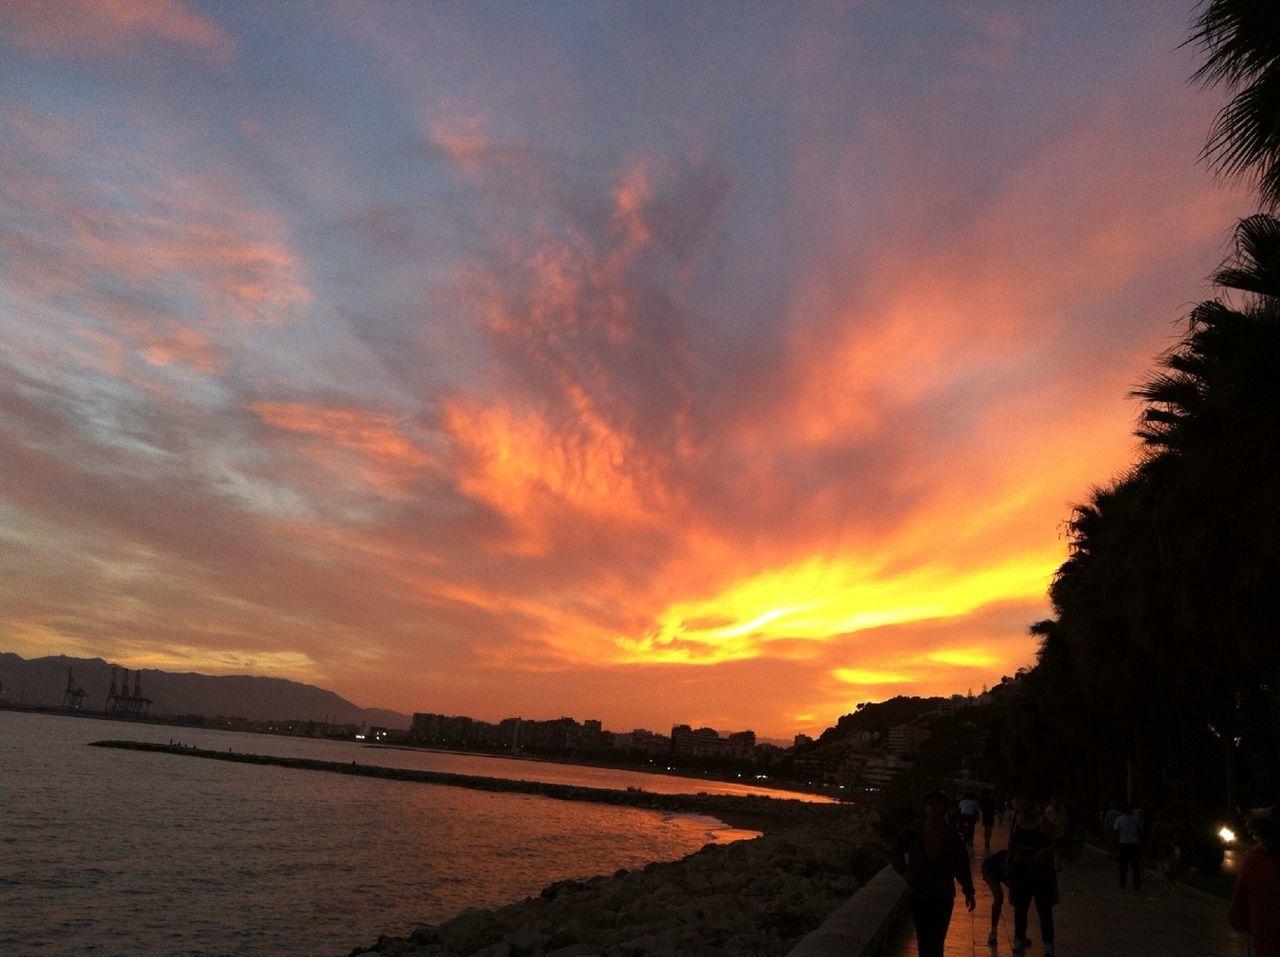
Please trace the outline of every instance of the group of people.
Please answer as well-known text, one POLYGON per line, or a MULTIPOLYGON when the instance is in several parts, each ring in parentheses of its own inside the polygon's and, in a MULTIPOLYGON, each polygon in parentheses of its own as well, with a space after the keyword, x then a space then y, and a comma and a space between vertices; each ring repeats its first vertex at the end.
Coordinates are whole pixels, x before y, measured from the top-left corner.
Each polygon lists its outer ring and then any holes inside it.
MULTIPOLYGON (((999 808, 989 792, 979 799, 969 793, 956 806, 945 792, 938 791, 926 796, 924 817, 901 831, 893 845, 893 865, 906 878, 920 957, 942 957, 955 901, 955 885, 959 883, 969 912, 977 907, 968 849, 974 845, 977 823, 983 823, 984 849, 989 851, 999 808)), ((1008 846, 984 857, 980 874, 992 893, 991 927, 987 944, 995 945, 1007 886, 1014 913, 1014 954, 1026 952, 1028 915, 1032 905, 1036 906, 1046 957, 1054 955, 1053 907, 1059 902, 1056 875, 1057 829, 1045 809, 1022 797, 1015 802, 1008 846)))
MULTIPOLYGON (((988 791, 980 800, 969 793, 957 803, 941 790, 926 795, 924 816, 902 830, 893 843, 893 866, 906 879, 920 957, 942 957, 955 902, 957 883, 970 913, 977 907, 969 854, 980 821, 983 827, 984 849, 990 853, 992 829, 1003 811, 988 791)), ((1015 800, 1008 846, 985 855, 979 871, 992 896, 988 944, 995 946, 1007 889, 1014 912, 1013 954, 1026 954, 1028 917, 1032 905, 1036 908, 1046 957, 1055 954, 1054 908, 1059 902, 1057 873, 1077 856, 1085 841, 1082 821, 1071 822, 1059 800, 1039 805, 1026 797, 1015 800)), ((1251 934, 1254 957, 1280 957, 1280 805, 1256 809, 1247 815, 1249 830, 1258 843, 1241 862, 1227 918, 1234 929, 1251 934)), ((1139 811, 1116 802, 1100 821, 1113 858, 1117 861, 1120 887, 1125 888, 1131 875, 1135 892, 1141 889, 1145 823, 1139 811)), ((1167 825, 1158 814, 1150 838, 1156 870, 1167 874, 1174 843, 1167 825)))

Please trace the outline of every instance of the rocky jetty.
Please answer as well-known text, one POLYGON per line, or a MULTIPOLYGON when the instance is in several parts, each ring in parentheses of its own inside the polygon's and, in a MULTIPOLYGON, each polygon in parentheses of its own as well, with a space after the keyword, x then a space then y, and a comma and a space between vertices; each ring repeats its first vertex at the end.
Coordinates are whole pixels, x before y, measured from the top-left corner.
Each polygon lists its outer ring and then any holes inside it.
POLYGON ((784 955, 806 934, 817 927, 887 860, 886 848, 875 835, 871 815, 843 807, 822 822, 795 825, 754 839, 707 847, 681 860, 579 881, 562 881, 546 887, 540 895, 499 909, 471 909, 438 926, 423 926, 404 938, 382 937, 376 944, 350 953, 410 957, 653 957, 684 955, 784 955))
POLYGON ((693 794, 656 793, 634 788, 620 790, 473 775, 338 762, 229 751, 202 749, 189 745, 120 740, 93 741, 89 746, 157 753, 212 760, 282 767, 301 770, 343 774, 498 792, 524 793, 556 799, 620 805, 674 813, 698 813, 711 816, 735 827, 763 831, 804 821, 825 822, 844 813, 836 805, 757 795, 693 794))

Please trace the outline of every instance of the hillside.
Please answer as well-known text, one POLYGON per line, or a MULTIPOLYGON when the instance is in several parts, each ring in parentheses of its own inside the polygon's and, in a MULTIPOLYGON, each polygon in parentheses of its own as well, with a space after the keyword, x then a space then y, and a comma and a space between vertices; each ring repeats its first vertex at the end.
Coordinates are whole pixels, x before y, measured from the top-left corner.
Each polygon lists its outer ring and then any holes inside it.
MULTIPOLYGON (((285 679, 248 676, 216 676, 143 669, 141 679, 142 692, 153 701, 149 712, 154 716, 191 715, 241 717, 253 720, 307 720, 408 728, 411 716, 384 709, 362 708, 329 690, 285 679)), ((6 689, 2 696, 14 704, 22 702, 29 706, 61 706, 67 681, 67 668, 72 668, 76 682, 84 689, 83 710, 102 711, 110 688, 112 664, 99 658, 87 659, 53 656, 28 660, 11 653, 0 653, 0 682, 6 689)))
POLYGON ((856 711, 840 716, 836 725, 828 728, 817 739, 817 745, 826 745, 844 741, 857 733, 866 732, 886 737, 892 726, 914 722, 924 714, 938 711, 951 700, 943 697, 917 697, 897 696, 883 702, 862 704, 856 711))

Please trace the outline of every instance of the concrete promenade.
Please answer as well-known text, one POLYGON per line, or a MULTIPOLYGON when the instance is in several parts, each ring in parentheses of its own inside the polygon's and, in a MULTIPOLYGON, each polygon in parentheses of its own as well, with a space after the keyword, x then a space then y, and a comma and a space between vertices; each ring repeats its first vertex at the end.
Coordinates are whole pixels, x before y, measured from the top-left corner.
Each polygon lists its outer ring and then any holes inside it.
MULTIPOLYGON (((1246 957, 1249 952, 1244 936, 1231 931, 1226 922, 1227 902, 1145 872, 1141 893, 1119 887, 1117 867, 1102 852, 1087 846, 1080 858, 1059 873, 1061 903, 1055 909, 1056 957, 1246 957)), ((971 918, 958 895, 947 940, 945 957, 986 957, 1012 954, 1013 916, 1007 893, 995 947, 988 947, 991 896, 979 873, 984 853, 980 831, 971 856, 978 905, 971 918)), ((917 957, 917 947, 908 917, 901 932, 887 951, 887 957, 917 957)), ((1042 957, 1044 950, 1034 906, 1028 919, 1029 957, 1042 957)), ((999 827, 993 836, 992 850, 1008 846, 1008 827, 999 827)))

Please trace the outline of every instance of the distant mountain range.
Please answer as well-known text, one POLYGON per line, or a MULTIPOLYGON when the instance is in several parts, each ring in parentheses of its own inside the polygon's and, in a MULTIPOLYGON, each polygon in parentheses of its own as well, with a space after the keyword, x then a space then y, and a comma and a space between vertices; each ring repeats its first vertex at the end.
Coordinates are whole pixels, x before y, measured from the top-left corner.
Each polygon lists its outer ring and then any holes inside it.
MULTIPOLYGON (((411 716, 385 709, 361 708, 333 692, 318 687, 284 679, 248 676, 215 676, 192 673, 172 673, 154 669, 141 670, 141 692, 152 701, 151 716, 201 715, 207 718, 221 716, 273 721, 294 720, 409 728, 411 716)), ((72 669, 75 682, 86 691, 81 705, 84 711, 104 711, 111 683, 112 664, 100 658, 88 659, 54 656, 28 660, 12 653, 0 653, 0 700, 7 699, 12 705, 61 706, 67 685, 68 668, 72 669)), ((135 675, 130 671, 130 688, 135 675)))

